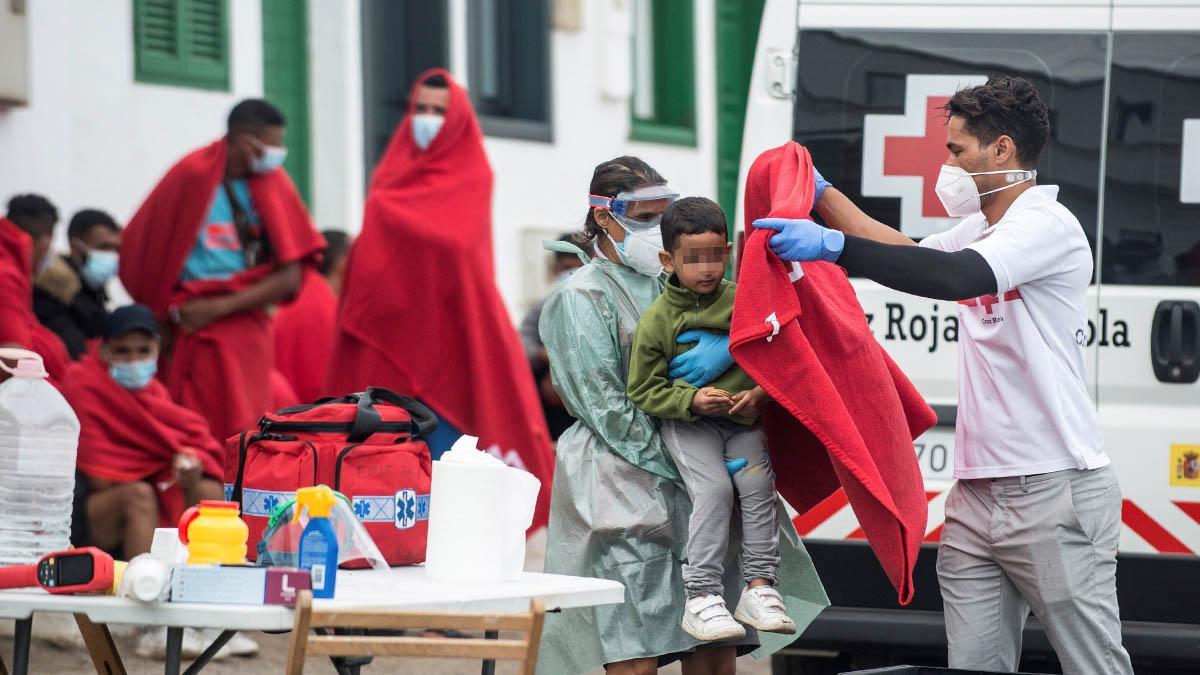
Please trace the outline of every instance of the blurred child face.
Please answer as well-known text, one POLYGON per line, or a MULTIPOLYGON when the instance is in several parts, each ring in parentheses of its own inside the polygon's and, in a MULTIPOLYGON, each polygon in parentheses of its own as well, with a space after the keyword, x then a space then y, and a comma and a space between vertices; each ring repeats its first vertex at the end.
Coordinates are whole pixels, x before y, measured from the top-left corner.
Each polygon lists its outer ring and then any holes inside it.
POLYGON ((106 340, 104 344, 104 351, 110 364, 117 363, 126 363, 158 359, 158 340, 147 333, 139 330, 135 330, 122 335, 106 340))
POLYGON ((664 251, 660 253, 660 258, 665 270, 676 275, 681 286, 702 295, 710 294, 720 286, 731 251, 731 246, 722 234, 711 232, 696 234, 686 234, 679 236, 673 251, 664 251))

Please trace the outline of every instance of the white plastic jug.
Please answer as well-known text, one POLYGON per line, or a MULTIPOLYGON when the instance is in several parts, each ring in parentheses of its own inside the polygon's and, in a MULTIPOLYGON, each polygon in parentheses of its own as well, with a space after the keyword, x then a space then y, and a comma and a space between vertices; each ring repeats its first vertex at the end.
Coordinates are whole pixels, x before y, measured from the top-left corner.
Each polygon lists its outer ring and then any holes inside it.
POLYGON ((476 448, 477 439, 464 436, 433 465, 426 561, 427 575, 433 579, 471 581, 498 581, 514 579, 520 575, 524 565, 526 531, 531 526, 541 482, 530 473, 504 465, 500 460, 476 448))
POLYGON ((68 549, 75 480, 76 456, 80 425, 75 413, 57 389, 48 382, 42 359, 36 352, 20 349, 0 349, 0 368, 12 376, 0 385, 0 565, 34 563, 45 553, 68 549))

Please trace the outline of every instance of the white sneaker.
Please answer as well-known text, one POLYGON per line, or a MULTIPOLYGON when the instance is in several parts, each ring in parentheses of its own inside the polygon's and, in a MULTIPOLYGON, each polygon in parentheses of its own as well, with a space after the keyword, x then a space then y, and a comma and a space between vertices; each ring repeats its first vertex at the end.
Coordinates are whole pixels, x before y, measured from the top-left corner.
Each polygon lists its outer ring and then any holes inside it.
MULTIPOLYGON (((217 653, 216 658, 224 658, 228 656, 249 657, 257 655, 259 648, 258 643, 243 633, 237 632, 217 653)), ((206 642, 211 643, 223 632, 218 629, 207 629, 203 632, 206 642)))
MULTIPOLYGON (((152 627, 144 631, 138 640, 134 652, 141 658, 157 660, 166 660, 167 627, 152 627)), ((190 659, 199 656, 207 647, 212 640, 206 640, 200 631, 192 628, 184 628, 181 646, 181 656, 190 659)), ((223 657, 219 652, 214 658, 218 659, 223 657)))
POLYGON ((686 604, 682 624, 683 630, 698 640, 712 641, 742 638, 746 636, 745 628, 736 622, 730 614, 722 597, 718 595, 707 595, 689 599, 686 604))
POLYGON ((782 597, 776 589, 769 585, 744 589, 734 614, 735 619, 760 631, 790 635, 796 633, 796 625, 787 613, 782 597))

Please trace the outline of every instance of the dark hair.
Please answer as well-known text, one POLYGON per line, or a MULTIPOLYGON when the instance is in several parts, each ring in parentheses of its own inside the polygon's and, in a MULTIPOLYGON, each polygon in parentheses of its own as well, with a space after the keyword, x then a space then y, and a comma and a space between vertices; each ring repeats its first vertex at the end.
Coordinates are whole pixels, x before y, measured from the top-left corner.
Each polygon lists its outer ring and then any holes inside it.
POLYGON ((727 222, 724 212, 716 202, 702 197, 687 197, 673 203, 662 213, 661 230, 664 249, 672 254, 681 236, 708 233, 715 233, 727 236, 727 222))
POLYGON ((16 195, 9 200, 7 207, 7 218, 12 221, 29 234, 35 236, 45 236, 51 233, 54 225, 58 220, 58 213, 56 208, 46 197, 33 193, 16 195))
POLYGON ((351 241, 349 234, 340 230, 323 230, 321 233, 327 243, 319 272, 324 276, 328 276, 333 270, 338 261, 348 254, 351 241))
MULTIPOLYGON (((621 192, 652 185, 662 185, 667 182, 655 169, 641 159, 631 156, 623 156, 601 163, 595 168, 589 188, 589 194, 610 197, 614 197, 621 192)), ((595 220, 592 207, 589 207, 585 220, 583 235, 586 241, 591 241, 604 234, 604 228, 595 220)))
POLYGON ((421 82, 421 86, 426 86, 436 88, 448 88, 449 84, 445 76, 438 74, 434 74, 421 82))
POLYGON ((235 105, 229 114, 227 122, 227 131, 230 135, 236 132, 274 126, 280 127, 285 126, 286 122, 284 115, 279 109, 269 102, 263 99, 246 99, 235 105))
POLYGON ((95 209, 83 209, 74 214, 69 223, 67 233, 69 239, 84 239, 94 226, 102 226, 114 232, 120 232, 121 228, 109 214, 103 211, 95 209))
POLYGON ((1049 114, 1035 87, 1028 79, 1021 77, 991 76, 985 84, 958 90, 943 107, 948 115, 962 117, 965 130, 983 145, 990 144, 1002 135, 1009 135, 1015 143, 1018 163, 1025 168, 1035 168, 1049 136, 1049 114))

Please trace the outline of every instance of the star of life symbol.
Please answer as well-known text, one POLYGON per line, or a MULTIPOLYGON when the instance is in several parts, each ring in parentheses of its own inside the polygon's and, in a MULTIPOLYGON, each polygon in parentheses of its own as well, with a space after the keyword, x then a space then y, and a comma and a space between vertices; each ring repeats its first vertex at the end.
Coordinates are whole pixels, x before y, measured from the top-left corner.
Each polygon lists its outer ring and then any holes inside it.
POLYGON ((417 521, 417 496, 415 491, 410 489, 402 489, 396 493, 395 500, 395 525, 397 529, 408 529, 414 526, 417 521))
POLYGON ((945 147, 945 113, 941 108, 958 89, 986 83, 985 75, 914 75, 906 76, 905 109, 903 114, 869 114, 864 117, 863 164, 861 194, 868 197, 899 197, 901 201, 900 231, 911 237, 919 238, 945 231, 959 221, 948 216, 935 191, 938 175, 948 153, 945 147))

